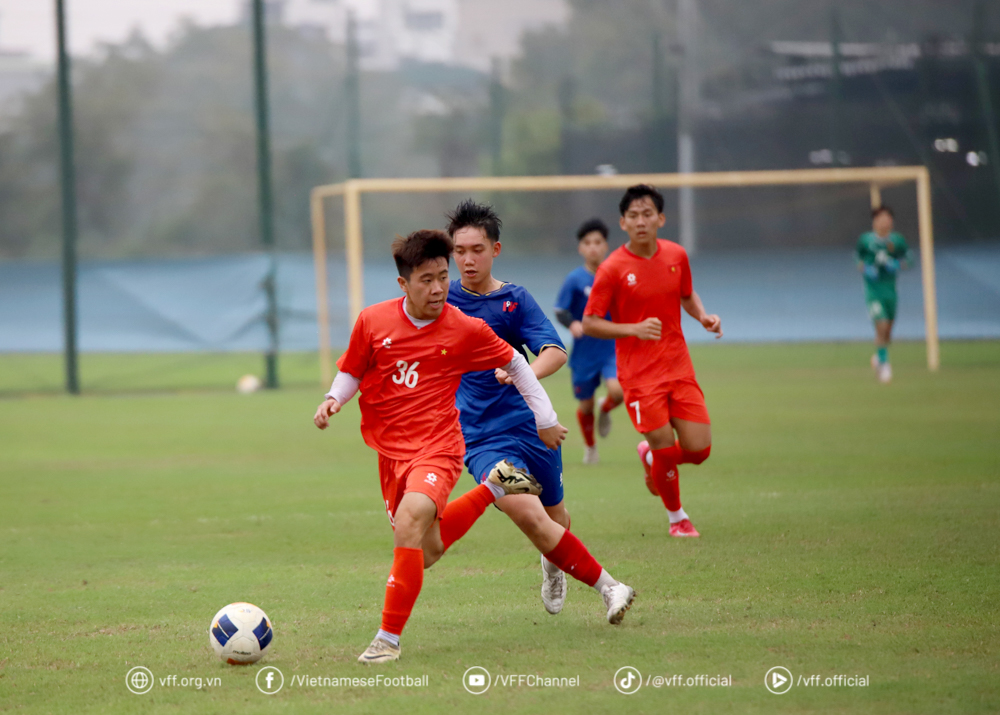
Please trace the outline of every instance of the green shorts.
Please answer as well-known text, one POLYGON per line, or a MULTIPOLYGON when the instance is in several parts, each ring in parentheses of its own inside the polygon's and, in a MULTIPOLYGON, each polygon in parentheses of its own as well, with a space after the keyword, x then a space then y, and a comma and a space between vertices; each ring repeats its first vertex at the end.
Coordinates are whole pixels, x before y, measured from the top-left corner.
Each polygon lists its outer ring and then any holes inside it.
POLYGON ((886 295, 879 296, 873 295, 866 295, 866 302, 869 315, 873 322, 888 321, 894 321, 896 316, 897 306, 897 297, 894 295, 890 296, 886 295))

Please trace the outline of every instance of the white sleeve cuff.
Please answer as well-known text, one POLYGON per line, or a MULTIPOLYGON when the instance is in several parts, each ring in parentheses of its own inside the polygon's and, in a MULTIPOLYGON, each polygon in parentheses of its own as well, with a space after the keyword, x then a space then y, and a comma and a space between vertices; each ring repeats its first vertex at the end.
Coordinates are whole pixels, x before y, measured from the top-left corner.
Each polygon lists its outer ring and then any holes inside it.
POLYGON ((524 357, 515 351, 512 361, 503 368, 510 376, 514 384, 535 416, 536 425, 538 429, 546 429, 558 425, 558 417, 547 394, 524 357))
POLYGON ((342 371, 336 375, 329 392, 324 396, 328 399, 334 399, 342 406, 346 404, 358 391, 360 386, 360 381, 351 375, 342 371))

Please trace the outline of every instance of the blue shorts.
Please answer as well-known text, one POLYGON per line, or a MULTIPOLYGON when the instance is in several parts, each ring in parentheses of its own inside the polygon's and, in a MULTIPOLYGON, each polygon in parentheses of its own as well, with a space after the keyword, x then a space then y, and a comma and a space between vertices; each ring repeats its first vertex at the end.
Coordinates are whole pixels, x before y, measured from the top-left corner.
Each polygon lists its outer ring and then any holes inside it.
POLYGON ((602 380, 617 379, 616 355, 612 354, 601 363, 589 364, 586 369, 572 369, 572 380, 574 395, 577 400, 586 400, 592 398, 602 380))
POLYGON ((524 426, 517 426, 502 434, 468 445, 464 463, 478 484, 483 482, 498 462, 505 459, 520 468, 525 469, 538 480, 543 489, 540 499, 544 506, 554 506, 563 501, 561 446, 558 450, 549 450, 541 440, 532 423, 524 426))

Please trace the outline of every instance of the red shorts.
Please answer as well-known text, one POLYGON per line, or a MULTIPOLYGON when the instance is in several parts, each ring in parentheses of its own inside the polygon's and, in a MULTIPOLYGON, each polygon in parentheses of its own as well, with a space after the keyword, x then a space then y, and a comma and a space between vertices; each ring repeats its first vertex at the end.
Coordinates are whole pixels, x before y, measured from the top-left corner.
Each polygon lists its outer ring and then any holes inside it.
POLYGON ((394 515, 405 493, 416 492, 425 494, 434 501, 437 508, 437 519, 441 518, 449 496, 461 475, 464 465, 460 454, 440 454, 421 455, 409 461, 394 460, 379 454, 379 473, 383 498, 390 522, 394 527, 394 515))
POLYGON ((661 385, 631 389, 623 385, 624 399, 628 413, 637 431, 643 434, 653 431, 668 424, 672 417, 698 423, 711 424, 702 390, 693 376, 663 383, 661 385))

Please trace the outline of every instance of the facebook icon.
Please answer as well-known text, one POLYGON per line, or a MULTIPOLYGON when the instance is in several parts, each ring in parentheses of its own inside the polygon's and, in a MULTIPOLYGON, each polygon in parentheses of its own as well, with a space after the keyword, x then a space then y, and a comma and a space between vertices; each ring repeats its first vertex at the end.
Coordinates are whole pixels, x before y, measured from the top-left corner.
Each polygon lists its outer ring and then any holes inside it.
POLYGON ((267 666, 258 671, 255 680, 257 686, 260 691, 266 695, 272 695, 278 692, 282 689, 284 682, 284 678, 282 672, 278 669, 272 666, 267 666))

